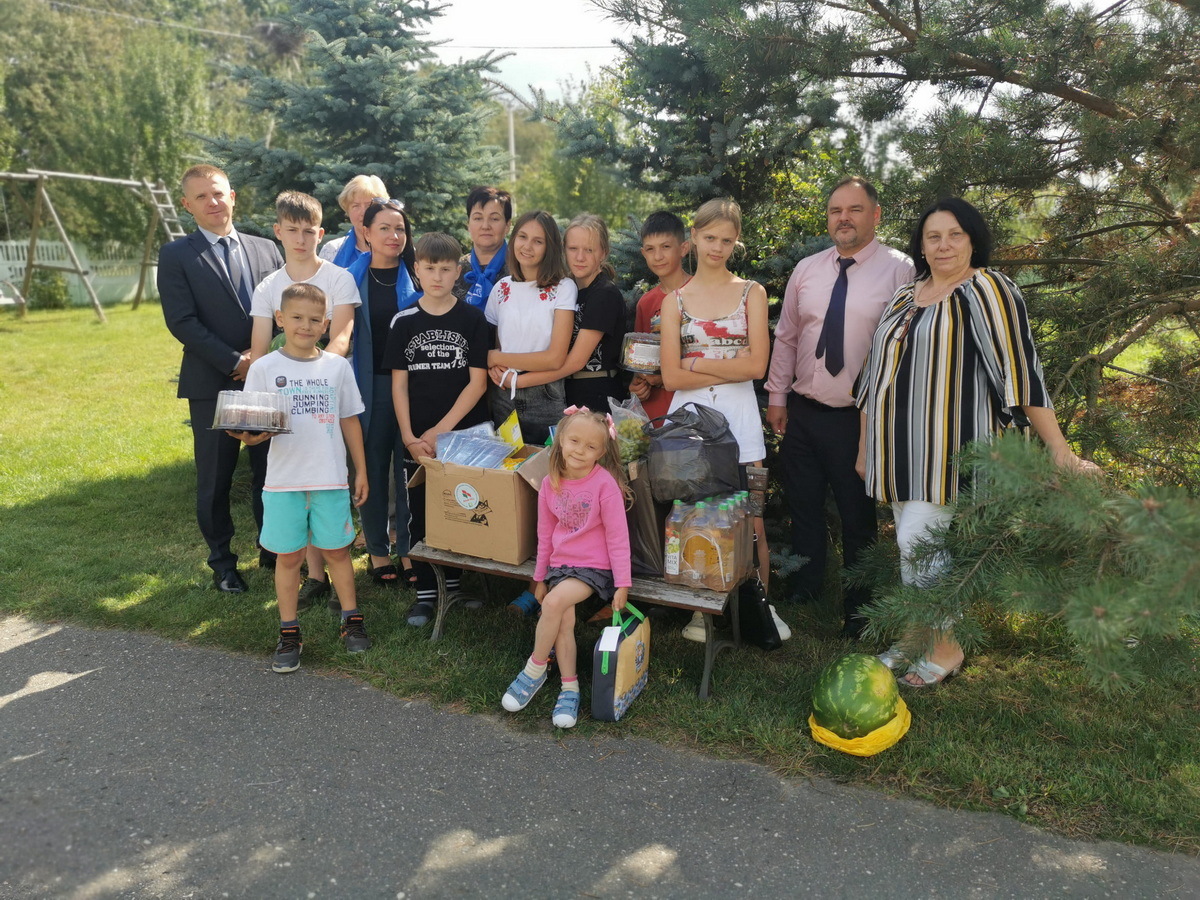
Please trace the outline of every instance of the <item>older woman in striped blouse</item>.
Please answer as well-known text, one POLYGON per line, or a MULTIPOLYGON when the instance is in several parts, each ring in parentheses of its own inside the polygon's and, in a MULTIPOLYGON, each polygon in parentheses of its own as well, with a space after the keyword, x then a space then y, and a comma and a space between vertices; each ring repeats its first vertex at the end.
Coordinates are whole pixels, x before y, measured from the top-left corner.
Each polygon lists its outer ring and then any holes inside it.
MULTIPOLYGON (((966 443, 986 439, 1013 423, 1030 424, 1062 467, 1099 471, 1093 463, 1081 460, 1069 447, 1055 417, 1032 338, 1024 302, 1018 287, 1001 273, 988 269, 992 245, 991 233, 978 210, 961 198, 946 198, 930 206, 917 221, 908 251, 916 266, 916 281, 899 289, 881 318, 854 393, 863 417, 858 467, 870 495, 893 506, 903 583, 918 586, 930 584, 941 568, 936 558, 914 565, 913 549, 920 540, 948 523, 963 479, 955 456, 966 443)), ((957 672, 963 661, 962 649, 950 629, 909 636, 879 657, 890 667, 901 671, 900 684, 915 687, 930 686, 957 672), (924 656, 909 661, 900 647, 924 646, 924 656)))

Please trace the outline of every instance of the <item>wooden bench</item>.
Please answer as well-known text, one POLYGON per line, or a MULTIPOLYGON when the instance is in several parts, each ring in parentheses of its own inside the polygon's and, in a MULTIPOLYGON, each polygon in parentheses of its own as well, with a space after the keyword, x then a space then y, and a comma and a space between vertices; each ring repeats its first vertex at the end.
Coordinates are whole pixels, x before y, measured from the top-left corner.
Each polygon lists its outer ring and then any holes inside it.
MULTIPOLYGON (((636 603, 640 601, 702 613, 705 627, 705 648, 704 669, 697 696, 708 700, 712 672, 716 656, 722 649, 741 647, 738 623, 738 603, 729 601, 736 596, 737 585, 727 594, 666 583, 660 579, 634 576, 628 598, 636 603), (714 623, 714 617, 728 611, 731 627, 729 631, 718 631, 714 623)), ((439 640, 444 632, 446 614, 457 601, 457 597, 449 596, 446 586, 444 567, 448 567, 511 578, 526 582, 532 580, 534 561, 513 565, 433 548, 422 542, 411 548, 407 555, 411 559, 427 563, 433 567, 438 587, 437 611, 431 641, 439 640)), ((591 655, 580 653, 582 659, 591 655)))

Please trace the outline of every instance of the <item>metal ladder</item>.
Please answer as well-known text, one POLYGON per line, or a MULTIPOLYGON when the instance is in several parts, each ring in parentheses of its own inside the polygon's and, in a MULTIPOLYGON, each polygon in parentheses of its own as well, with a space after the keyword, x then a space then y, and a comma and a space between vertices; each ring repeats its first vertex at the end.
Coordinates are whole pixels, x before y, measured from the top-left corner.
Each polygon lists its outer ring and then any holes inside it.
POLYGON ((147 193, 166 234, 169 242, 186 235, 177 213, 173 198, 170 192, 163 182, 159 181, 153 184, 144 178, 142 184, 147 193))

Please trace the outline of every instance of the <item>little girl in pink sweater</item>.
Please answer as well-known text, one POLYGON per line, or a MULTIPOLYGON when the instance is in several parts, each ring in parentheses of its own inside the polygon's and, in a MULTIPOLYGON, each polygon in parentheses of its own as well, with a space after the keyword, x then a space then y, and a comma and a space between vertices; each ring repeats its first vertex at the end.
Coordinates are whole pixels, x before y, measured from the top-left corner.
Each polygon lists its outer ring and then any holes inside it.
POLYGON ((549 655, 553 648, 562 678, 562 687, 551 718, 555 727, 570 728, 577 723, 580 699, 577 672, 577 651, 574 633, 576 606, 595 592, 615 610, 625 607, 631 582, 630 547, 625 508, 631 497, 620 462, 615 429, 609 415, 571 407, 559 422, 550 452, 549 473, 539 489, 538 550, 534 578, 534 595, 542 607, 532 655, 504 695, 502 705, 508 712, 523 709, 546 681, 549 655))

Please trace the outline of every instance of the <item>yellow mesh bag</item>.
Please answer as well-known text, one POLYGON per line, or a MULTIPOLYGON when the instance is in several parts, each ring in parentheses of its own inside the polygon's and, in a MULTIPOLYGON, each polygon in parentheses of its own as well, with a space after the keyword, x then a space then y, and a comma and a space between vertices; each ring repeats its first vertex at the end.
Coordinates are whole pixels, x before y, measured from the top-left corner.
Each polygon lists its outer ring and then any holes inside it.
POLYGON ((896 713, 888 723, 859 738, 847 739, 817 724, 811 713, 808 721, 813 739, 819 743, 848 754, 865 757, 874 755, 895 745, 907 732, 911 724, 911 714, 902 697, 897 699, 896 713))

